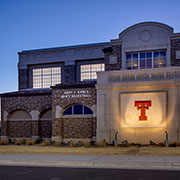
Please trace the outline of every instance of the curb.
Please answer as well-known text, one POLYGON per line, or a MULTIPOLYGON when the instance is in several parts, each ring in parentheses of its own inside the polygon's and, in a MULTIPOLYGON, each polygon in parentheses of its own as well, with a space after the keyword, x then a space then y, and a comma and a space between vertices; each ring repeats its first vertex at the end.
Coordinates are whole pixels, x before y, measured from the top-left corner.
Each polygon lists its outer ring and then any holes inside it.
POLYGON ((41 162, 29 161, 0 161, 0 165, 5 166, 26 166, 45 167, 56 167, 83 168, 96 168, 115 169, 145 169, 172 170, 180 170, 180 163, 171 163, 173 162, 166 163, 154 162, 156 163, 148 162, 116 162, 112 163, 92 161, 90 162, 71 161, 49 162, 51 161, 46 162, 46 161, 41 162))

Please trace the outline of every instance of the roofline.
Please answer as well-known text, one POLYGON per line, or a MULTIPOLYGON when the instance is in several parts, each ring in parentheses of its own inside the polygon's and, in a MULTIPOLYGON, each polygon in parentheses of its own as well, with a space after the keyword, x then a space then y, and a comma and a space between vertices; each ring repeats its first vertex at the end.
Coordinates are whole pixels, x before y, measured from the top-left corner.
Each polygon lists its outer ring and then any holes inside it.
POLYGON ((112 43, 110 42, 99 42, 101 43, 96 43, 84 44, 76 45, 64 46, 56 47, 48 48, 36 49, 28 50, 24 50, 20 52, 18 52, 18 54, 31 52, 44 51, 51 50, 66 49, 76 48, 85 47, 91 46, 102 45, 107 45, 112 43))
POLYGON ((119 38, 129 31, 136 28, 140 26, 147 25, 158 25, 167 29, 173 32, 173 28, 170 26, 163 23, 161 23, 153 21, 149 21, 147 22, 143 22, 135 24, 127 28, 120 33, 119 34, 119 38))

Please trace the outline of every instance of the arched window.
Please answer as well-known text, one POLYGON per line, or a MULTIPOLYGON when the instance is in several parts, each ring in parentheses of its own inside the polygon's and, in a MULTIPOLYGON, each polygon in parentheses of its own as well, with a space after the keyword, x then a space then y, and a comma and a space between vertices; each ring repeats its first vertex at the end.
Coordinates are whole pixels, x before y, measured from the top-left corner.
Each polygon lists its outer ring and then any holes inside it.
POLYGON ((71 106, 64 111, 63 115, 89 115, 93 114, 93 111, 89 108, 86 106, 79 104, 71 106))
POLYGON ((22 110, 17 110, 13 112, 12 113, 9 118, 9 120, 31 120, 31 117, 26 111, 22 110))

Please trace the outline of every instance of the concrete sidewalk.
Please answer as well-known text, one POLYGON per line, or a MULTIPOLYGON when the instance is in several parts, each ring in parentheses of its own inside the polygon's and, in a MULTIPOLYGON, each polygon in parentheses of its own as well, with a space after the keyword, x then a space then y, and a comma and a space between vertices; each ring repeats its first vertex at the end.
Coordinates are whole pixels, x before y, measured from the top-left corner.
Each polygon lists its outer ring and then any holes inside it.
POLYGON ((124 169, 122 168, 129 169, 157 169, 180 170, 180 157, 158 156, 96 156, 64 155, 28 155, 6 154, 0 154, 0 165, 4 165, 29 166, 34 166, 55 167, 71 167, 92 168, 115 168, 124 169))

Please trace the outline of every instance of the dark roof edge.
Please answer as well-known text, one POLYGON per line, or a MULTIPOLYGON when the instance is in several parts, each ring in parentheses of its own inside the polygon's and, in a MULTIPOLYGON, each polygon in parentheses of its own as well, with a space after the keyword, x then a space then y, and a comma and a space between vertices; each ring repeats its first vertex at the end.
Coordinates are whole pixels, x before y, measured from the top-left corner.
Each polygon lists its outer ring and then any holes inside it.
POLYGON ((85 81, 81 82, 71 83, 58 84, 54 86, 50 87, 53 89, 67 89, 82 88, 95 88, 96 81, 85 81))
POLYGON ((56 47, 48 48, 36 49, 28 50, 24 50, 20 52, 18 52, 18 54, 31 52, 44 51, 51 50, 66 49, 75 48, 86 47, 90 46, 103 45, 107 45, 112 43, 110 42, 101 42, 99 43, 84 44, 76 45, 66 46, 56 47))
POLYGON ((32 96, 43 95, 47 95, 52 94, 52 90, 50 89, 29 89, 25 90, 18 90, 20 91, 11 92, 0 94, 0 97, 11 97, 26 96, 32 96))

